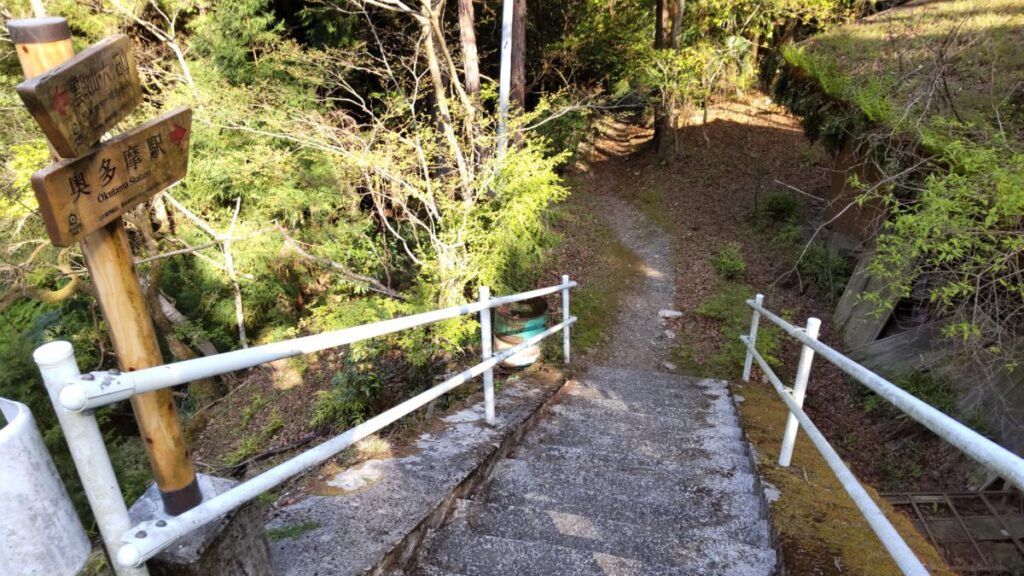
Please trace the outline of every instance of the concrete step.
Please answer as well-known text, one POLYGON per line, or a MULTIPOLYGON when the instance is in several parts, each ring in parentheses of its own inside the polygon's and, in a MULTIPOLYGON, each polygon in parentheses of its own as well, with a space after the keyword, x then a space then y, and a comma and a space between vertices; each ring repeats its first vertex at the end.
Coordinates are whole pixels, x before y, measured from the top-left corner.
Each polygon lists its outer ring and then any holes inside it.
POLYGON ((671 534, 657 528, 527 507, 503 507, 463 500, 459 502, 452 520, 453 524, 462 523, 475 534, 520 540, 544 542, 579 550, 584 550, 640 560, 649 563, 688 568, 702 574, 716 573, 727 574, 767 574, 763 567, 774 565, 774 551, 741 543, 719 527, 694 527, 671 534))
POLYGON ((707 392, 728 390, 728 382, 721 380, 699 378, 664 372, 626 368, 593 366, 579 379, 583 382, 600 387, 612 389, 623 389, 631 391, 644 390, 702 391, 707 392))
MULTIPOLYGON (((760 536, 756 527, 760 521, 760 503, 753 493, 734 493, 700 487, 675 487, 656 490, 619 490, 617 486, 609 486, 596 479, 590 483, 564 483, 560 477, 552 475, 532 475, 526 466, 512 464, 497 467, 484 492, 473 500, 503 506, 524 506, 632 524, 655 526, 672 533, 681 527, 692 526, 731 526, 734 535, 738 540, 749 530, 752 538, 760 536)), ((757 539, 741 541, 748 543, 759 543, 757 539)))
POLYGON ((740 428, 692 430, 686 433, 652 430, 634 430, 622 425, 609 424, 605 429, 592 423, 564 418, 545 418, 527 436, 529 442, 624 453, 632 452, 642 457, 652 459, 668 459, 683 463, 696 457, 713 458, 715 454, 731 453, 737 455, 747 455, 740 428))
POLYGON ((692 384, 689 380, 680 377, 676 380, 659 379, 655 381, 647 381, 638 379, 626 380, 608 379, 604 378, 596 379, 588 375, 576 379, 571 394, 597 396, 633 402, 639 405, 652 404, 660 401, 668 407, 699 407, 701 403, 711 398, 728 395, 728 387, 709 387, 692 384))
POLYGON ((448 522, 431 535, 417 573, 426 576, 553 575, 695 575, 766 576, 775 570, 775 552, 769 548, 769 526, 761 516, 761 503, 734 405, 726 382, 624 368, 594 367, 572 384, 505 460, 500 461, 470 500, 459 500, 448 522))
POLYGON ((542 542, 517 540, 476 534, 460 526, 453 525, 437 534, 431 545, 430 564, 451 571, 479 576, 697 576, 700 572, 684 568, 645 563, 635 559, 597 552, 575 549, 542 542))
POLYGON ((653 413, 630 410, 613 409, 593 404, 578 398, 566 397, 547 408, 552 414, 574 420, 592 422, 601 427, 606 423, 614 423, 618 428, 648 431, 669 431, 675 433, 687 433, 692 430, 717 429, 739 429, 740 425, 739 419, 728 398, 714 401, 708 409, 686 411, 678 411, 674 414, 664 413, 653 413))
POLYGON ((744 494, 753 492, 755 484, 754 474, 742 470, 724 474, 717 474, 706 469, 703 462, 697 462, 686 472, 675 474, 648 468, 636 468, 627 471, 606 466, 582 466, 560 459, 547 459, 539 457, 524 458, 520 455, 515 458, 507 458, 498 463, 491 477, 495 477, 499 474, 524 475, 543 483, 560 483, 567 486, 577 486, 587 489, 599 489, 613 491, 620 494, 651 494, 656 498, 662 494, 690 493, 701 490, 744 494))
POLYGON ((702 449, 694 449, 686 460, 678 461, 664 458, 655 460, 630 452, 618 452, 553 445, 527 441, 515 448, 510 457, 526 460, 537 459, 562 462, 566 466, 571 466, 585 470, 593 468, 610 469, 629 474, 660 474, 681 480, 706 475, 721 478, 730 476, 735 473, 752 473, 749 459, 745 454, 730 452, 711 455, 702 449))
POLYGON ((577 405, 605 410, 640 413, 680 419, 687 419, 699 414, 707 414, 714 410, 714 399, 727 395, 725 391, 683 393, 681 398, 676 394, 669 397, 667 392, 657 391, 634 392, 627 395, 589 385, 582 382, 577 382, 567 388, 560 402, 569 405, 577 405))
POLYGON ((411 569, 404 572, 398 571, 391 572, 388 576, 468 576, 459 573, 453 572, 427 564, 420 564, 411 569))

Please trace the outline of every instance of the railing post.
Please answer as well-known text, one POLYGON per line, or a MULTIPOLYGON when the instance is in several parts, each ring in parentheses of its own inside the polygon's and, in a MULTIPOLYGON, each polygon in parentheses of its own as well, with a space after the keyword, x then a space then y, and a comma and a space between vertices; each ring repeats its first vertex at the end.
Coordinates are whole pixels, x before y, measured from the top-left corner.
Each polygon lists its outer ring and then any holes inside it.
MULTIPOLYGON (((811 367, 814 355, 814 350, 805 344, 802 348, 794 384, 792 397, 796 404, 802 408, 803 403, 806 393, 811 367)), ((782 443, 779 461, 781 466, 786 467, 790 465, 799 426, 798 420, 794 414, 789 413, 782 443)), ((817 341, 821 322, 818 318, 808 318, 806 329, 807 336, 817 341)))
MULTIPOLYGON (((756 340, 760 316, 760 312, 755 309, 752 316, 751 325, 748 341, 750 348, 756 347, 756 340)), ((753 359, 753 352, 748 348, 746 353, 742 378, 744 382, 749 382, 753 359)), ((759 306, 763 305, 764 294, 757 294, 755 297, 755 303, 759 306)))
MULTIPOLYGON (((480 310, 481 344, 482 362, 492 358, 492 312, 490 307, 480 310)), ((483 375, 483 383, 485 406, 485 418, 487 423, 491 425, 496 424, 493 369, 487 369, 483 375)), ((482 285, 479 289, 479 302, 487 304, 490 299, 489 287, 482 285)))
POLYGON ((562 275, 562 283, 565 287, 562 291, 562 301, 563 321, 566 325, 563 329, 563 357, 565 365, 571 363, 570 337, 570 332, 569 321, 571 316, 570 312, 569 277, 568 275, 562 275))
POLYGON ((121 537, 132 525, 104 441, 93 412, 89 411, 79 413, 66 410, 59 399, 61 389, 71 380, 80 377, 80 372, 75 360, 72 345, 64 341, 54 341, 35 349, 33 357, 39 368, 101 535, 111 561, 112 567, 118 576, 149 576, 146 567, 132 568, 122 566, 114 560, 122 544, 121 537))

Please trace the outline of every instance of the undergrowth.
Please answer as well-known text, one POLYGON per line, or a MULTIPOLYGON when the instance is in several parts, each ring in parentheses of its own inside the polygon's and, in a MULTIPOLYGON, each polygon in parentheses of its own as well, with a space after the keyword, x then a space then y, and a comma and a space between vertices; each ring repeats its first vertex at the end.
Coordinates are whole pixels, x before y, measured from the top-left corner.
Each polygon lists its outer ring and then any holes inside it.
POLYGON ((278 411, 274 409, 267 424, 255 434, 244 436, 238 446, 231 453, 226 456, 225 461, 226 465, 233 465, 241 463, 256 455, 261 450, 266 448, 267 444, 284 428, 285 423, 282 417, 278 411))
MULTIPOLYGON (((575 182, 573 188, 580 190, 555 209, 556 228, 562 231, 561 247, 550 255, 551 266, 562 266, 565 261, 579 258, 587 264, 572 277, 579 281, 579 287, 571 291, 571 311, 578 319, 572 330, 572 350, 585 354, 595 351, 606 341, 620 304, 639 280, 642 260, 621 243, 592 203, 595 199, 593 195, 582 189, 586 184, 575 182)), ((545 356, 557 361, 561 359, 562 349, 560 339, 551 338, 544 341, 545 356)))
MULTIPOLYGON (((942 412, 961 421, 966 425, 985 435, 991 436, 991 432, 984 423, 979 414, 961 412, 957 404, 958 395, 949 381, 931 372, 917 370, 898 374, 889 378, 893 383, 907 392, 942 412)), ((911 417, 865 387, 859 386, 862 396, 862 401, 865 412, 901 422, 911 422, 911 417)))
MULTIPOLYGON (((829 248, 825 241, 818 239, 808 240, 806 231, 802 223, 803 211, 801 202, 789 192, 771 192, 759 203, 755 216, 755 226, 770 236, 772 242, 796 262, 795 266, 800 282, 809 284, 818 296, 831 305, 837 303, 844 291, 854 268, 851 261, 836 250, 829 248)), ((718 264, 716 259, 715 266, 718 271, 718 264)))
POLYGON ((711 263, 713 268, 720 277, 725 280, 734 280, 738 278, 746 271, 747 265, 742 253, 742 246, 737 242, 728 242, 717 249, 713 254, 711 258, 711 263))
POLYGON ((838 302, 844 291, 854 268, 849 259, 830 249, 821 241, 813 241, 800 258, 797 265, 802 281, 807 282, 814 288, 818 296, 825 300, 828 304, 833 305, 838 302))
MULTIPOLYGON (((752 310, 746 305, 746 301, 754 297, 755 291, 746 285, 732 282, 722 282, 713 295, 696 309, 697 315, 714 321, 718 324, 719 344, 709 356, 700 360, 693 357, 693 347, 684 341, 672 351, 672 360, 679 366, 682 372, 702 377, 733 380, 742 368, 746 352, 745 346, 739 339, 740 335, 749 333, 752 310)), ((777 355, 782 333, 772 324, 761 321, 756 342, 757 350, 771 366, 778 365, 777 355)))

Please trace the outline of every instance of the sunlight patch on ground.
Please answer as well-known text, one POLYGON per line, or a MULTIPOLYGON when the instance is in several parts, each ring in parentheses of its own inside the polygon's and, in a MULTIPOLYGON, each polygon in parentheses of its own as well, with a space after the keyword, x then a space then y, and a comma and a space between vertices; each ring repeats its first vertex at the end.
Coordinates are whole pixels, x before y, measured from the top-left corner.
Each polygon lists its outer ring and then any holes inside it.
POLYGON ((303 383, 303 370, 296 365, 295 359, 290 358, 268 363, 272 371, 272 378, 273 386, 279 390, 288 390, 297 387, 303 383))
POLYGON ((382 465, 385 461, 375 459, 347 469, 337 474, 332 478, 326 481, 326 484, 331 487, 346 492, 350 492, 358 490, 380 480, 384 475, 382 465))
POLYGON ((561 534, 571 536, 596 540, 600 539, 600 533, 587 518, 577 515, 548 510, 548 514, 555 526, 561 534))
POLYGON ((645 276, 651 278, 660 279, 665 277, 664 273, 656 269, 649 266, 645 263, 641 263, 639 266, 640 272, 645 276))

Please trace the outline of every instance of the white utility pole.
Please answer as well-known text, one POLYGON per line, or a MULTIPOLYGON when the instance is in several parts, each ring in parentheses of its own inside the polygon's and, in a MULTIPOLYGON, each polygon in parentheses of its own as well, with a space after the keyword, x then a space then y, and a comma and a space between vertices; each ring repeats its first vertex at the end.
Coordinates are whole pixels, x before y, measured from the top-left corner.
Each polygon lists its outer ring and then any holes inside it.
POLYGON ((508 120, 510 93, 512 46, 512 34, 514 14, 514 0, 504 0, 502 14, 502 31, 499 88, 499 121, 497 133, 497 152, 499 159, 503 156, 507 148, 508 134, 508 120))

